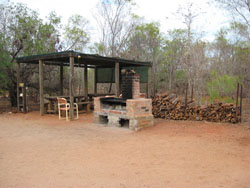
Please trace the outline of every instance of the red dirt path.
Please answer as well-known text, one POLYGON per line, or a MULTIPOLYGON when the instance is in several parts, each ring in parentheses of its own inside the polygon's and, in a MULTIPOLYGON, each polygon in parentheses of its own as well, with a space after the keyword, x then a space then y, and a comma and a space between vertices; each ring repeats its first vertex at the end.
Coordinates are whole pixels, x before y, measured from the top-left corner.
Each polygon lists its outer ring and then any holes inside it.
POLYGON ((47 115, 41 118, 37 112, 25 114, 0 114, 0 188, 80 188, 84 187, 103 188, 188 188, 203 187, 250 188, 250 125, 238 125, 215 123, 174 121, 156 120, 155 126, 138 132, 133 132, 124 128, 115 128, 92 124, 92 114, 84 114, 80 116, 80 120, 69 122, 63 120, 59 121, 56 115, 47 115))

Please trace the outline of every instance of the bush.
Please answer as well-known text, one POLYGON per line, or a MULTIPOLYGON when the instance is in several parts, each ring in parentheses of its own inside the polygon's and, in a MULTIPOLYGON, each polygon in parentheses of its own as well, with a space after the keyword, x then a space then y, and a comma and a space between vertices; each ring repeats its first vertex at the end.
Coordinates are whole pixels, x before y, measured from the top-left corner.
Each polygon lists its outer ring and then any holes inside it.
POLYGON ((233 92, 237 91, 236 90, 237 84, 240 80, 238 76, 230 76, 226 74, 222 75, 219 75, 216 71, 212 71, 210 74, 210 82, 209 80, 206 84, 208 93, 210 97, 210 101, 213 102, 214 102, 215 99, 219 99, 220 101, 221 97, 223 97, 227 96, 228 97, 232 96, 233 92))

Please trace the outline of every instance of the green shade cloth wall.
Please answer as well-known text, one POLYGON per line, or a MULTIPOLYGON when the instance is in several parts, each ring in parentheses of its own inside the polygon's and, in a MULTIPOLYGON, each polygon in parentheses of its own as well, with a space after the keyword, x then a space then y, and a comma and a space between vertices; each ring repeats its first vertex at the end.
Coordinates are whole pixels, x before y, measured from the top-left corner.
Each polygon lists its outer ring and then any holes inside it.
MULTIPOLYGON (((115 83, 115 68, 97 68, 97 83, 115 83)), ((143 83, 147 83, 148 81, 148 67, 142 66, 141 67, 137 66, 138 67, 124 67, 121 69, 133 70, 137 73, 140 74, 140 82, 143 83)))

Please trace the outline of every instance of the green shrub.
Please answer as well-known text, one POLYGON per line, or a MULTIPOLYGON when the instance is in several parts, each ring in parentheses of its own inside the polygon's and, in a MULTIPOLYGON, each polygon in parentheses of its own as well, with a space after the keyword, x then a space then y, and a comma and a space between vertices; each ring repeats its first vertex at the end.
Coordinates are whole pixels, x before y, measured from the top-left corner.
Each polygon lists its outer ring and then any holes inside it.
MULTIPOLYGON (((230 76, 226 74, 222 75, 219 75, 216 71, 212 71, 210 74, 210 81, 207 82, 206 85, 208 93, 210 97, 210 101, 213 102, 217 99, 220 100, 221 100, 221 96, 222 97, 228 96, 226 97, 231 97, 233 93, 234 92, 236 91, 237 83, 238 82, 240 82, 240 78, 236 76, 230 76)), ((234 101, 232 99, 228 100, 230 102, 234 101)))

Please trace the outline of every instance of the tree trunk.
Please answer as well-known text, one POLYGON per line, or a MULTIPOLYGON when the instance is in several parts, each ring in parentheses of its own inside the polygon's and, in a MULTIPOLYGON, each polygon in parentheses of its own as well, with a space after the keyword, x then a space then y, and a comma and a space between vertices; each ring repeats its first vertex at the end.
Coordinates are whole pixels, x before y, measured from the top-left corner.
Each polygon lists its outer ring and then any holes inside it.
POLYGON ((8 89, 11 105, 13 107, 17 107, 17 95, 16 94, 17 92, 16 87, 17 89, 16 83, 13 83, 12 85, 8 87, 8 89))

